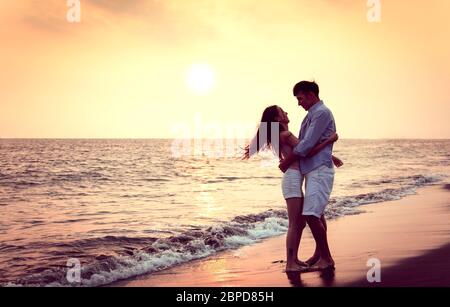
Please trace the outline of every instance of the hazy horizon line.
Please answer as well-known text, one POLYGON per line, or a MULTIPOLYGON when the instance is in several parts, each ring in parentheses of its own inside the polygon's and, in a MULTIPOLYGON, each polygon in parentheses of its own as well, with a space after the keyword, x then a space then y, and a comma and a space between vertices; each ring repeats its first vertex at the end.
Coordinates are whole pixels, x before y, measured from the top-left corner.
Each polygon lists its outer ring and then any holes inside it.
MULTIPOLYGON (((250 138, 173 138, 151 137, 146 138, 134 137, 129 137, 125 138, 121 137, 0 137, 0 140, 197 140, 195 139, 204 140, 249 140, 250 138)), ((344 138, 340 137, 339 140, 450 140, 450 138, 409 138, 405 137, 397 138, 393 137, 371 138, 344 138)))

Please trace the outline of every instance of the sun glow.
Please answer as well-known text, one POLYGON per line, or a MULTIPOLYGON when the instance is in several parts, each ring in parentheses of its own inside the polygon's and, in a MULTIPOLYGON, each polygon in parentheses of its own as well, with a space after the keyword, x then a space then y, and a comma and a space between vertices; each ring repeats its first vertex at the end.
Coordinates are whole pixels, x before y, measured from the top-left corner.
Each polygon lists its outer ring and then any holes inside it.
POLYGON ((210 65, 206 64, 193 64, 189 69, 187 74, 186 83, 189 90, 195 94, 200 95, 205 95, 209 93, 213 89, 215 85, 215 74, 213 70, 210 65))

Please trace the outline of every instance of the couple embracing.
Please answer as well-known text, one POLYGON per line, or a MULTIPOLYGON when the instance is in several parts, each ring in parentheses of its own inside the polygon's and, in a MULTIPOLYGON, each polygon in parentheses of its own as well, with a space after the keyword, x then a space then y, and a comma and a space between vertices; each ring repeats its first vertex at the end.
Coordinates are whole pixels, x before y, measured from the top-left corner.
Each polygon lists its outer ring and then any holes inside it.
POLYGON ((344 165, 341 160, 332 155, 333 145, 337 140, 336 127, 333 114, 319 97, 319 87, 315 82, 301 81, 294 86, 293 95, 298 99, 298 105, 302 107, 308 112, 301 125, 299 137, 295 137, 289 130, 288 126, 289 122, 288 114, 280 107, 276 105, 268 107, 264 110, 258 132, 252 142, 256 142, 256 146, 247 145, 244 156, 248 160, 252 155, 264 149, 273 149, 280 158, 280 170, 284 173, 282 181, 282 192, 287 205, 289 224, 286 240, 286 272, 299 272, 334 269, 335 264, 329 248, 327 236, 327 226, 324 214, 333 186, 335 172, 333 164, 337 167, 344 165), (305 262, 298 260, 298 252, 303 230, 307 224, 310 228, 316 243, 315 253, 305 262), (272 144, 272 135, 271 128, 273 123, 279 123, 279 139, 279 144, 272 144), (263 143, 258 140, 261 133, 267 136, 263 143), (303 181, 305 185, 304 194, 302 190, 303 181))

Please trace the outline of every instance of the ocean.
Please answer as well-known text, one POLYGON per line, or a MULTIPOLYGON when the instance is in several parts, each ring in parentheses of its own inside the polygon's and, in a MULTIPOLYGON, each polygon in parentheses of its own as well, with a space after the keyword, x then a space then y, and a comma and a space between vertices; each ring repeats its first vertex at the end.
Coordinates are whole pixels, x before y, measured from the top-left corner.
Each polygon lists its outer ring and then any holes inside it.
MULTIPOLYGON (((277 168, 278 160, 269 153, 246 161, 241 160, 238 151, 241 142, 233 144, 236 154, 219 155, 210 153, 174 155, 174 141, 161 139, 143 140, 128 139, 118 140, 0 139, 0 285, 55 286, 95 286, 106 285, 122 279, 155 272, 228 249, 234 249, 285 233, 288 225, 285 204, 281 192, 281 173, 277 168), (81 280, 73 284, 67 280, 68 263, 73 263, 74 258, 81 266, 81 280)), ((418 187, 443 183, 450 176, 450 140, 343 140, 335 143, 334 154, 343 160, 344 166, 336 170, 335 184, 326 215, 330 220, 346 215, 364 214, 364 205, 398 199, 414 193, 418 187)), ((280 258, 284 257, 284 251, 280 251, 280 258)))

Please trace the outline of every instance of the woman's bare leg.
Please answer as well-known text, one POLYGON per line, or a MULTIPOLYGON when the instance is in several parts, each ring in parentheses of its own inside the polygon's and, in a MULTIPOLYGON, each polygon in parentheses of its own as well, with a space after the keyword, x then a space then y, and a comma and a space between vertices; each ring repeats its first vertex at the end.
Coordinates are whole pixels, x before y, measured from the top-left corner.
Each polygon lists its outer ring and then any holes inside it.
POLYGON ((291 198, 286 200, 288 213, 289 226, 286 238, 286 250, 287 258, 286 271, 296 271, 300 270, 304 267, 299 264, 298 255, 298 251, 303 230, 306 224, 306 221, 302 214, 303 208, 303 198, 291 198))

